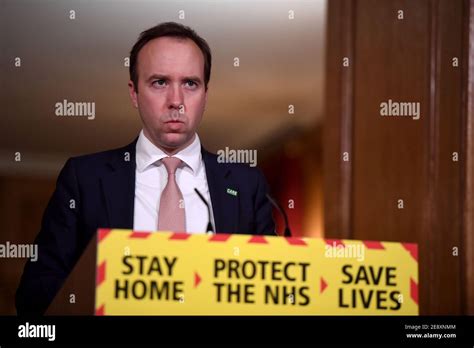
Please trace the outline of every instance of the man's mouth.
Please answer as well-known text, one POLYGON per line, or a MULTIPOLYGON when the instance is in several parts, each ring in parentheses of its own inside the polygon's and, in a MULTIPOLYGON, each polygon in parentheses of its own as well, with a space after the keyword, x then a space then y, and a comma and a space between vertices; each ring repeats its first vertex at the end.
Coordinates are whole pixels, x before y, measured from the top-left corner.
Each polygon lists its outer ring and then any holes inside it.
POLYGON ((167 132, 180 132, 184 130, 185 124, 183 121, 175 120, 171 120, 164 122, 166 128, 165 128, 167 132))

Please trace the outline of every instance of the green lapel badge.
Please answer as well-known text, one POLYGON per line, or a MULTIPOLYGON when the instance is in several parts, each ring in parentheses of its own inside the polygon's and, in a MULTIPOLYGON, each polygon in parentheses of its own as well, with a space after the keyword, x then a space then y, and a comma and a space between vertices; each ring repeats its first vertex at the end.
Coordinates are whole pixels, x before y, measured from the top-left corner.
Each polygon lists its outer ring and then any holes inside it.
POLYGON ((231 195, 236 196, 238 195, 238 192, 235 190, 229 188, 228 187, 226 192, 231 195))

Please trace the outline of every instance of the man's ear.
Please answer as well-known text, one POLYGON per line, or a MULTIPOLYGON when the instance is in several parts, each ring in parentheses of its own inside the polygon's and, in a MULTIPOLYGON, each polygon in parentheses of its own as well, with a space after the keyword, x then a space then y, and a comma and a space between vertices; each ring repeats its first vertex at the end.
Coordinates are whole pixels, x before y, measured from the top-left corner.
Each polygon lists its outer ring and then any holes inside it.
POLYGON ((130 80, 128 83, 129 90, 129 94, 133 105, 135 108, 138 108, 137 93, 137 92, 134 85, 133 81, 130 80))

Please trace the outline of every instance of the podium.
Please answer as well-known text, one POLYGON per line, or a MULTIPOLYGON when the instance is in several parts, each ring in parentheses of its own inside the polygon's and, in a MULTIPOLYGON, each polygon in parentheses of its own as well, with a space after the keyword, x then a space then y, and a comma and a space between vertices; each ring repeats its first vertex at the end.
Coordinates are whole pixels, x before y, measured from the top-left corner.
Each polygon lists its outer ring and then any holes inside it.
POLYGON ((217 234, 212 235, 177 233, 169 231, 158 232, 106 229, 100 229, 91 241, 47 310, 45 315, 418 315, 418 256, 416 244, 406 243, 264 236, 217 234))
POLYGON ((83 253, 74 267, 72 271, 46 311, 44 315, 94 315, 96 280, 96 271, 97 241, 97 233, 91 240, 83 253))

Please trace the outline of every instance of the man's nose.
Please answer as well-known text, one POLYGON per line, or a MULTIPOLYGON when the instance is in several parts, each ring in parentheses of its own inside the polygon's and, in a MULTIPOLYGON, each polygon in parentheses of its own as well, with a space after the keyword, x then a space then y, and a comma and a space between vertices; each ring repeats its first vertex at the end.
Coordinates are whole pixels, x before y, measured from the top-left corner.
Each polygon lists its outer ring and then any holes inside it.
POLYGON ((171 109, 179 109, 184 102, 183 98, 183 93, 180 87, 181 86, 173 86, 167 91, 169 91, 168 96, 168 107, 171 109))

